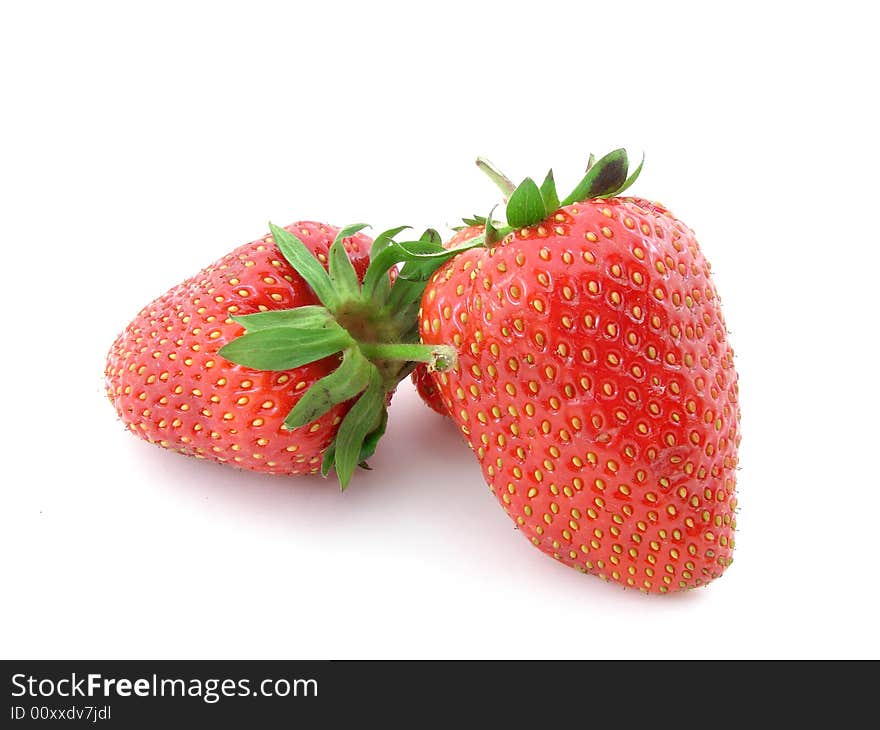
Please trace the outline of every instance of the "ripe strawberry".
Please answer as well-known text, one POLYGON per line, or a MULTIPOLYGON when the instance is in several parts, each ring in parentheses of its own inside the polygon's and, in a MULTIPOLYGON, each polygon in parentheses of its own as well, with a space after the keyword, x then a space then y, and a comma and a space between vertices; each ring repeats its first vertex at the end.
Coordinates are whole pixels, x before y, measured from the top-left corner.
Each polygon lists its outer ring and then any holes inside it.
MULTIPOLYGON (((416 284, 413 303, 387 303, 393 289, 387 266, 369 271, 371 239, 356 232, 365 226, 352 226, 343 230, 313 222, 299 222, 236 249, 145 307, 116 340, 109 353, 105 375, 108 395, 128 429, 146 440, 188 455, 263 472, 282 474, 314 473, 334 465, 344 487, 356 465, 370 455, 384 430, 387 404, 398 381, 415 366, 409 359, 434 350, 417 345, 406 346, 403 329, 412 329, 421 288, 416 284), (369 290, 359 284, 370 279, 369 290)), ((373 246, 381 252, 397 244, 390 239, 399 229, 382 234, 373 246)), ((383 260, 397 262, 405 257, 385 254, 383 260)))
POLYGON ((501 230, 498 246, 467 250, 437 271, 425 292, 420 315, 421 337, 426 344, 451 343, 459 354, 455 368, 433 376, 445 404, 480 461, 487 482, 507 512, 533 544, 568 566, 648 592, 668 592, 702 585, 721 575, 733 558, 736 505, 735 484, 740 415, 733 358, 710 269, 691 230, 659 204, 618 195, 631 184, 625 151, 617 150, 593 165, 573 194, 560 204, 550 174, 541 189, 529 178, 511 193, 507 209, 509 228, 501 230))

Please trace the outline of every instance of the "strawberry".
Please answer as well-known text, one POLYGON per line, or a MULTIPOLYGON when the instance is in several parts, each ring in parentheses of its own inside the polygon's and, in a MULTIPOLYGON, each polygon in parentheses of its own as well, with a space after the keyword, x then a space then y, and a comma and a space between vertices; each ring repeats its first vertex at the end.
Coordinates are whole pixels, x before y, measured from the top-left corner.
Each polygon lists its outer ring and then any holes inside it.
POLYGON ((397 383, 413 369, 417 360, 437 363, 436 350, 416 344, 415 312, 425 282, 394 281, 389 268, 408 257, 391 237, 401 229, 384 232, 372 246, 380 261, 370 269, 370 239, 361 233, 362 224, 341 230, 315 222, 299 222, 238 248, 146 306, 117 338, 110 350, 105 373, 108 396, 127 427, 145 440, 184 454, 267 473, 306 474, 334 467, 344 488, 356 465, 371 455, 385 428, 387 405, 397 383))
POLYGON ((733 355, 710 269, 691 230, 659 203, 620 195, 635 179, 642 165, 629 178, 626 153, 619 149, 592 165, 573 193, 560 203, 551 172, 541 187, 529 178, 509 193, 506 229, 486 228, 487 247, 469 249, 438 269, 424 293, 420 315, 421 337, 427 345, 452 344, 459 358, 452 370, 431 374, 448 412, 454 418, 480 462, 486 480, 507 513, 535 546, 568 566, 647 592, 669 592, 703 585, 722 574, 733 558, 736 502, 735 487, 740 414, 733 355))

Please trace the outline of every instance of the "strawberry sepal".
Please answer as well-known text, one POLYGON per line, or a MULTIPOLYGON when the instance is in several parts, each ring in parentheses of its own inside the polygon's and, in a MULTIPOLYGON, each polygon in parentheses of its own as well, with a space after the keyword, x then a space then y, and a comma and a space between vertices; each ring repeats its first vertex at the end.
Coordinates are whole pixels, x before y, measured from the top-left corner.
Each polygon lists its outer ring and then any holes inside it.
POLYGON ((326 269, 295 234, 270 224, 274 240, 282 255, 307 283, 321 304, 282 310, 269 310, 231 318, 245 330, 217 353, 231 362, 256 370, 280 371, 292 369, 334 356, 338 358, 337 368, 310 386, 284 420, 284 428, 290 430, 307 427, 338 404, 353 402, 324 455, 322 473, 335 469, 341 488, 346 489, 356 467, 372 455, 385 430, 387 415, 386 405, 396 386, 421 362, 432 371, 443 371, 454 367, 458 357, 453 346, 420 344, 418 332, 418 307, 428 280, 437 268, 465 248, 445 251, 438 233, 430 228, 416 241, 398 242, 393 238, 407 227, 398 227, 381 233, 373 243, 371 262, 361 282, 345 250, 344 239, 365 228, 364 223, 341 228, 329 250, 326 269), (401 263, 399 274, 391 273, 401 263))
MULTIPOLYGON (((477 166, 503 191, 509 229, 522 229, 541 223, 561 207, 596 198, 604 199, 619 196, 633 184, 642 170, 644 156, 632 173, 628 175, 629 161, 626 150, 621 148, 613 151, 598 160, 590 153, 584 176, 567 197, 560 201, 557 191, 552 168, 547 174, 540 188, 530 176, 526 178, 516 187, 508 185, 510 179, 484 158, 478 158, 477 166)), ((476 216, 463 221, 468 225, 485 225, 487 220, 476 216)))

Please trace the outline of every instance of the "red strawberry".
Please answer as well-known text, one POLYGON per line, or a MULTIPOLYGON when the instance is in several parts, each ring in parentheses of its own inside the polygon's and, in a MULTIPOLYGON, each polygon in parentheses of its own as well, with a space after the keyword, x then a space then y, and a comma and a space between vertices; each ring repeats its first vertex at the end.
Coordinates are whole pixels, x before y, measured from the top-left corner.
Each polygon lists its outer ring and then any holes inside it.
MULTIPOLYGON (((424 403, 437 413, 443 415, 448 415, 444 404, 433 378, 426 365, 420 363, 412 373, 412 381, 424 403)), ((458 229, 449 241, 443 244, 447 250, 452 249, 471 240, 484 233, 485 227, 478 219, 467 219, 465 227, 458 229)))
MULTIPOLYGON (((412 329, 415 316, 402 309, 395 320, 386 301, 392 289, 387 266, 368 275, 370 239, 357 232, 363 225, 340 229, 314 222, 300 222, 237 249, 154 301, 140 312, 111 346, 106 369, 107 393, 127 427, 145 440, 190 455, 263 472, 282 474, 314 473, 333 464, 344 487, 357 463, 370 455, 385 426, 385 407, 398 381, 413 369, 407 358, 419 353, 389 352, 384 343, 403 343, 403 329, 412 329), (371 277, 370 292, 361 289, 360 281, 371 277)), ((395 231, 388 231, 376 241, 385 249, 395 231)))
MULTIPOLYGON (((268 236, 238 248, 145 307, 117 339, 110 351, 106 373, 108 394, 126 425, 141 438, 184 453, 266 472, 291 474, 314 473, 320 469, 321 458, 350 403, 337 404, 308 429, 282 430, 284 418, 309 386, 336 367, 331 357, 284 372, 257 371, 231 363, 216 352, 244 331, 230 316, 319 303, 316 296, 268 236)), ((319 223, 298 221, 286 229, 299 237, 316 257, 324 263, 338 229, 319 223)), ((368 265, 371 239, 359 233, 343 242, 361 279, 368 265)))
POLYGON ((740 416, 732 351, 708 265, 691 230, 656 202, 618 197, 639 172, 627 179, 626 153, 620 149, 596 163, 572 195, 560 204, 550 175, 541 188, 528 178, 512 194, 507 208, 509 226, 498 246, 465 251, 436 272, 424 294, 420 319, 422 339, 427 344, 451 343, 459 353, 455 369, 433 376, 444 401, 480 461, 486 479, 505 510, 534 545, 569 566, 648 592, 668 592, 702 585, 721 575, 733 558, 736 505, 735 484, 740 416))

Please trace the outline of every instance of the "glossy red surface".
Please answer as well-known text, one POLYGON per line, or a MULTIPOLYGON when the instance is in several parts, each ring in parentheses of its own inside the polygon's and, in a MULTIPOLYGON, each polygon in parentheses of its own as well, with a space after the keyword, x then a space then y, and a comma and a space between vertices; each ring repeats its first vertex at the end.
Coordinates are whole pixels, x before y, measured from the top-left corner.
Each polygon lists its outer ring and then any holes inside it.
POLYGON ((636 198, 588 201, 563 208, 542 225, 512 233, 494 250, 476 249, 461 254, 436 273, 423 298, 420 326, 425 343, 453 343, 460 353, 457 369, 434 377, 446 406, 480 461, 485 478, 506 511, 532 543, 564 564, 648 592, 665 592, 702 585, 719 576, 732 561, 735 524, 735 486, 740 413, 732 351, 709 267, 691 231, 661 206, 636 198))
MULTIPOLYGON (((351 402, 337 405, 315 422, 290 432, 282 429, 284 418, 313 382, 334 370, 339 360, 334 357, 284 372, 255 371, 232 363, 217 355, 218 349, 243 333, 243 328, 228 318, 268 309, 285 309, 318 302, 310 289, 279 252, 270 235, 240 247, 146 306, 116 339, 109 353, 105 375, 108 396, 127 427, 142 439, 188 455, 269 473, 288 474, 314 473, 319 469, 322 456, 351 402)), ((298 222, 287 227, 326 265, 327 252, 339 229, 315 222, 298 222)), ((344 241, 358 274, 362 277, 369 263, 370 238, 359 234, 344 241)))

